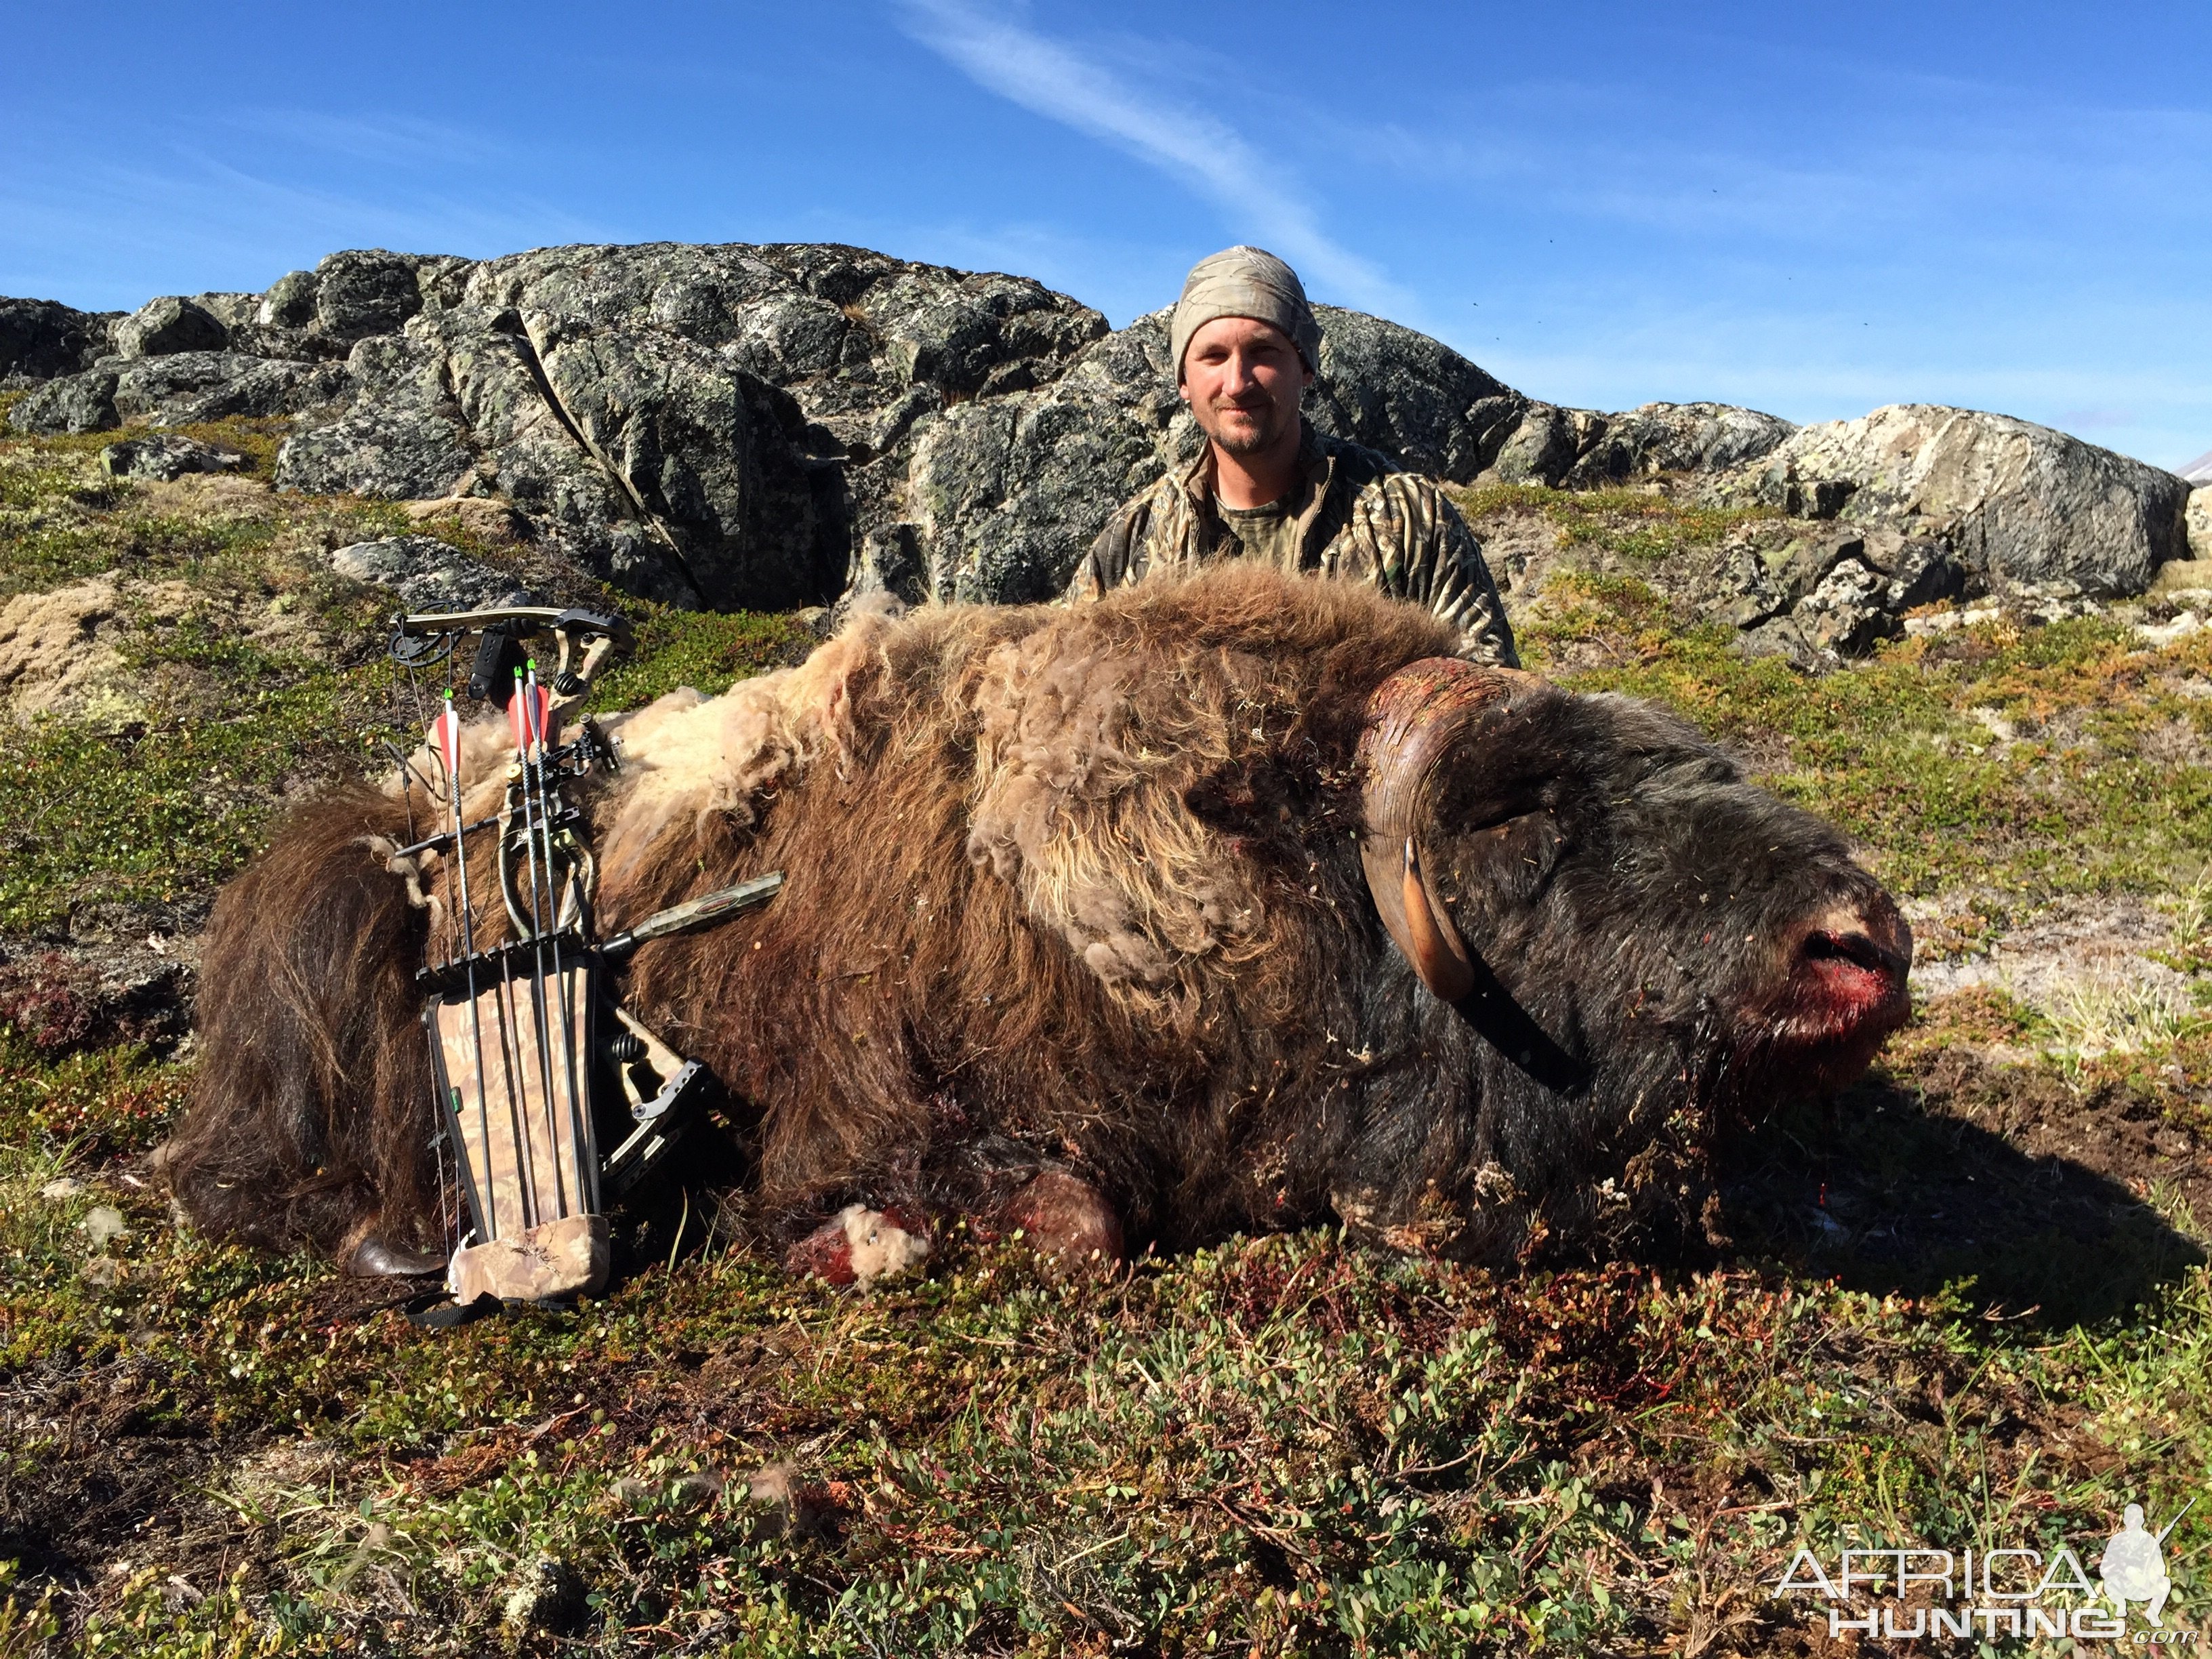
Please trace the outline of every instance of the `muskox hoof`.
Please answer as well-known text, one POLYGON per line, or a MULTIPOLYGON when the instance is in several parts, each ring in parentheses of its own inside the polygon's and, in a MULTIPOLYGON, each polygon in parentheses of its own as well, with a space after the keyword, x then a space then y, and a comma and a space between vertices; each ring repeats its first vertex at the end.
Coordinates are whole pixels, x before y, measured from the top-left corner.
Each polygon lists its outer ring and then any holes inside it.
POLYGON ((926 1260, 933 1248, 927 1220, 899 1206, 881 1212, 855 1203, 794 1244, 786 1255, 786 1267, 794 1273, 809 1273, 836 1285, 854 1284, 865 1292, 878 1280, 898 1274, 926 1260))
POLYGON ((1123 1253, 1123 1235, 1119 1216, 1095 1187, 1064 1171, 1048 1170, 1040 1173, 1013 1194, 1001 1213, 1000 1223, 1007 1230, 1019 1229, 1026 1242, 1065 1270, 1119 1261, 1123 1253))
POLYGON ((428 1255, 393 1247, 372 1236, 363 1239, 346 1261, 344 1271, 348 1276, 358 1278, 389 1278, 417 1277, 442 1273, 447 1264, 443 1257, 428 1255))

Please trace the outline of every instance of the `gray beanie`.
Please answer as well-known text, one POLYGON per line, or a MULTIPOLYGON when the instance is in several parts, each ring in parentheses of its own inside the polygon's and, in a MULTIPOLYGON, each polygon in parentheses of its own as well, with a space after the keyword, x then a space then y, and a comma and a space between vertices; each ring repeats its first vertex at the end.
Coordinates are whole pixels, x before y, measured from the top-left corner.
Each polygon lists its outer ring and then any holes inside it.
POLYGON ((1252 319, 1275 326, 1292 341, 1307 368, 1317 371, 1321 333, 1298 276, 1283 260, 1263 250, 1240 244, 1200 260, 1189 272, 1171 320, 1171 343, 1178 385, 1182 381, 1184 355, 1193 335, 1208 322, 1224 317, 1252 319))

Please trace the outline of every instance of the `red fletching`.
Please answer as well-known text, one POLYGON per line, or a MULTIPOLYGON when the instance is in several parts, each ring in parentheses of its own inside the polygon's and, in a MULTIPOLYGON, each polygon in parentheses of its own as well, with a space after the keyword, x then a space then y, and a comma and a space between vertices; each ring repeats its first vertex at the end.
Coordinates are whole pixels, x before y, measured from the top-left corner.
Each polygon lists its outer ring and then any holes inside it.
POLYGON ((428 740, 440 754, 449 776, 458 775, 459 767, 460 726, 457 714, 449 702, 443 712, 434 719, 429 729, 428 740))
POLYGON ((519 683, 507 707, 515 748, 525 752, 543 739, 546 726, 550 695, 544 686, 526 687, 519 683))

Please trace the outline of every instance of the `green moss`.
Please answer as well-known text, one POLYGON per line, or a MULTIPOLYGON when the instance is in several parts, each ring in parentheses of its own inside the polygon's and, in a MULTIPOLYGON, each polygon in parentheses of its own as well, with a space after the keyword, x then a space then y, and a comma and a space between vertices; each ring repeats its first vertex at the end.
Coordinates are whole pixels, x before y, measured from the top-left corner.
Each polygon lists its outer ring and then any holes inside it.
POLYGON ((682 685, 717 695, 738 679, 800 659, 817 641, 813 635, 787 615, 745 612, 720 613, 683 611, 629 601, 623 607, 633 617, 634 635, 630 656, 603 674, 594 687, 590 706, 599 712, 635 708, 682 685))
POLYGON ((1574 647, 1613 665, 1564 672, 1567 684, 1651 697, 1676 708, 1717 740, 1761 757, 1763 781, 1858 836, 1883 878, 1909 895, 1984 885, 2012 896, 2014 907, 2062 893, 2169 890, 2212 860, 2212 769, 2144 757, 2142 734, 2170 722, 2201 723, 2203 704, 2182 694, 2174 670, 2205 671, 2212 653, 2193 644, 2154 662, 2122 623, 2093 618, 2023 632, 2000 627, 1886 645, 1869 661, 1826 676, 1808 677, 1776 658, 1747 659, 1733 648, 1732 629, 1687 621, 1640 582, 1565 574, 1547 589, 1548 617, 1523 629, 1524 653, 1535 667, 1574 647), (2015 722, 2018 736, 2000 739, 1975 710, 2015 722))
POLYGON ((1765 507, 1714 507, 1677 502, 1663 495, 1638 490, 1565 491, 1532 483, 1455 489, 1450 494, 1471 522, 1499 514, 1538 513, 1556 526, 1562 546, 1588 545, 1608 550, 1641 563, 1657 564, 1690 546, 1711 545, 1741 526, 1782 517, 1777 510, 1765 507))

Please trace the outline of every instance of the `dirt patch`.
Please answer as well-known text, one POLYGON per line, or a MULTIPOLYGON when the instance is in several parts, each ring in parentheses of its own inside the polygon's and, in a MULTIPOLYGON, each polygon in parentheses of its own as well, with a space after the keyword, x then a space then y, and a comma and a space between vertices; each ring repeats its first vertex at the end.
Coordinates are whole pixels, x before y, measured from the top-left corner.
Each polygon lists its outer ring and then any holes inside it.
POLYGON ((2123 1314, 2205 1255, 2201 1242, 2212 1215, 2212 1158, 2198 1130, 2179 1121, 2151 1090, 2110 1079, 2076 1088, 2046 1069, 2011 1063, 2000 1050, 1960 1042, 1916 1054, 1825 1106, 1796 1108, 1763 1125, 1733 1152, 1723 1171, 1724 1201, 1738 1246, 1859 1289, 1925 1297, 1953 1285, 1996 1316, 2032 1317, 2051 1328, 2123 1314))
POLYGON ((2171 949, 2176 924, 2173 914, 2138 896, 2056 899, 2045 905, 2033 919, 1980 945, 1960 942, 1962 918, 1970 908, 1972 896, 1948 895, 1937 899, 1908 902, 1904 909, 1918 942, 1911 977, 1915 995, 1924 1000, 1975 988, 1996 987, 2033 1007, 2047 1010, 2066 988, 2087 980, 2185 982, 2186 976, 2154 957, 2171 949))

